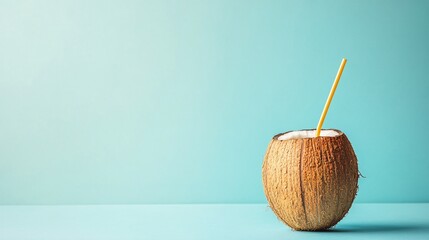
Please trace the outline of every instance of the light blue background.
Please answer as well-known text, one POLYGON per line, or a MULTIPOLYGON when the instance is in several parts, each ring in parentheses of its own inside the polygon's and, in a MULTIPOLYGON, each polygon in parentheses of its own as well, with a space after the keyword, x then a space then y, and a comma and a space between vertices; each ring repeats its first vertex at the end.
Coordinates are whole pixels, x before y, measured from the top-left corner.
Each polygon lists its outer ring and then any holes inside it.
POLYGON ((3 1, 0 8, 0 204, 202 203, 265 203, 261 181, 261 164, 268 142, 274 134, 290 130, 316 127, 323 106, 342 57, 349 60, 325 123, 324 128, 338 128, 346 133, 354 146, 364 178, 360 180, 357 202, 429 202, 428 106, 429 70, 429 2, 423 1, 125 1, 3 1))

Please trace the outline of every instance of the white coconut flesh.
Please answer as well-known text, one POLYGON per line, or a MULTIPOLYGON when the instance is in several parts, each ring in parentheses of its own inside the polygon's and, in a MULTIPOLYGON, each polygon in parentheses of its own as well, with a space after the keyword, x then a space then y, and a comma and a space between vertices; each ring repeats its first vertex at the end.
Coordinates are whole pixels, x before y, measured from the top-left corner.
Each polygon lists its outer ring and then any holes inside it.
MULTIPOLYGON (((301 130, 299 131, 295 131, 289 132, 279 136, 277 139, 280 140, 301 139, 306 138, 315 138, 316 132, 316 130, 301 130)), ((320 134, 321 137, 334 137, 340 135, 340 132, 333 130, 322 130, 320 134)))

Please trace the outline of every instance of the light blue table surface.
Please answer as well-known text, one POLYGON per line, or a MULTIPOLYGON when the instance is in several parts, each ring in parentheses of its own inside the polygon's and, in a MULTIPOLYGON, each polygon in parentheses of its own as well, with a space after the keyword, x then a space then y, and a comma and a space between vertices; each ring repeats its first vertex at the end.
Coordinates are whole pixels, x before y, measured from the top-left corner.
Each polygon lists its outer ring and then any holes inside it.
POLYGON ((65 206, 0 206, 0 240, 29 239, 174 239, 267 239, 271 240, 316 239, 429 239, 429 204, 354 204, 350 212, 333 230, 324 232, 298 232, 290 229, 278 220, 267 206, 263 204, 236 204, 218 205, 204 204, 200 205, 87 205, 65 206))

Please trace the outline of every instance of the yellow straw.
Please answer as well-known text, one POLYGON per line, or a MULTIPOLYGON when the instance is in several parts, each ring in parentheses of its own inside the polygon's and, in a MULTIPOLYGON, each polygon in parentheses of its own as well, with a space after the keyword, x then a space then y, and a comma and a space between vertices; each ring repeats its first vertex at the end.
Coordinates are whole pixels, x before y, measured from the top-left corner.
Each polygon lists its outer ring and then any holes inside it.
POLYGON ((339 69, 333 84, 326 102, 321 116, 318 124, 316 133, 316 137, 319 137, 322 127, 331 102, 336 90, 337 86, 339 82, 344 68, 347 61, 347 59, 343 58, 339 69))

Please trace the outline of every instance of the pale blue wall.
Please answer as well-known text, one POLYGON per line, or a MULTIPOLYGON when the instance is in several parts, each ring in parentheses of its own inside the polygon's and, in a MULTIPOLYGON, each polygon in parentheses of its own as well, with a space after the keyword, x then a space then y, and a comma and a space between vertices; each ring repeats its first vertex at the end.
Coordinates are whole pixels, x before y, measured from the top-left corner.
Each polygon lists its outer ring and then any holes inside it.
POLYGON ((260 177, 262 159, 270 136, 283 131, 315 127, 342 57, 349 59, 324 127, 340 129, 347 133, 359 158, 360 170, 367 177, 360 180, 359 202, 429 202, 429 153, 428 149, 429 125, 429 1, 421 1, 154 1, 10 1, 0 1, 0 204, 130 203, 265 202, 260 177))

